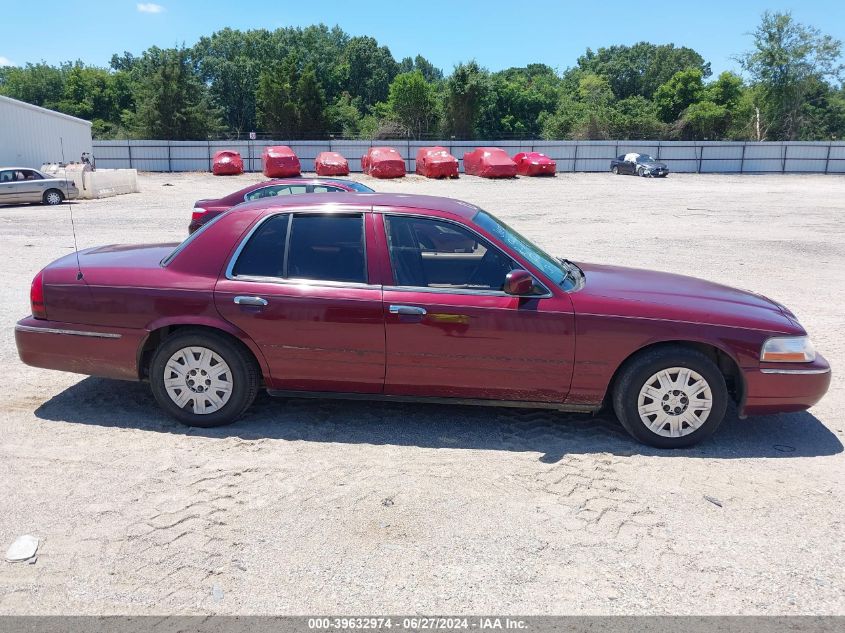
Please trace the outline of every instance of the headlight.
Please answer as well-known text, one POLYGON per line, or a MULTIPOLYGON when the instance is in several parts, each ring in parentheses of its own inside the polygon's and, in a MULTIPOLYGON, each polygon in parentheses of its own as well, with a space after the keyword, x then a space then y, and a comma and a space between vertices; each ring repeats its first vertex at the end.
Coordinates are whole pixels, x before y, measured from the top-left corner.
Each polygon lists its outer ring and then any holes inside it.
POLYGON ((768 339, 763 345, 760 356, 761 362, 811 362, 815 360, 816 354, 814 347, 807 336, 799 337, 777 337, 768 339))

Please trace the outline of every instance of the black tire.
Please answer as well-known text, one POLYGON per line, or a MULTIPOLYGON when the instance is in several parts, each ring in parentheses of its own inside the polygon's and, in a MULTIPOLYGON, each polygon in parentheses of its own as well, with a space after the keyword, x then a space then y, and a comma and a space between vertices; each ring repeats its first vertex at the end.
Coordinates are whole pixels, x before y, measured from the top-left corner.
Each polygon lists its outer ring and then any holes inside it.
POLYGON ((611 172, 615 175, 619 175, 619 173, 618 166, 614 165, 613 167, 612 165, 611 172))
POLYGON ((241 417, 251 405, 256 397, 260 382, 260 370, 253 356, 238 343, 221 334, 191 329, 178 331, 163 341, 156 350, 151 362, 149 374, 151 387, 154 397, 163 410, 180 422, 189 426, 208 428, 229 424, 241 417), (181 349, 194 346, 210 349, 224 360, 231 370, 232 392, 227 402, 219 410, 205 414, 196 414, 188 405, 180 409, 167 393, 164 383, 166 365, 171 356, 181 349))
POLYGON ((638 169, 637 167, 636 175, 641 177, 645 177, 646 175, 644 168, 640 167, 638 169))
POLYGON ((679 448, 688 447, 698 443, 714 433, 724 418, 727 405, 728 395, 724 377, 713 361, 699 351, 676 346, 668 346, 645 351, 628 361, 617 378, 612 395, 613 408, 622 425, 634 438, 643 443, 658 448, 679 448), (706 380, 712 395, 712 407, 704 423, 697 429, 689 434, 678 437, 667 437, 650 430, 640 416, 638 406, 638 398, 641 390, 649 379, 660 370, 675 367, 690 368, 706 380))
POLYGON ((43 194, 42 201, 44 205, 53 206, 57 205, 62 203, 64 199, 64 195, 60 190, 56 189, 49 189, 43 194))

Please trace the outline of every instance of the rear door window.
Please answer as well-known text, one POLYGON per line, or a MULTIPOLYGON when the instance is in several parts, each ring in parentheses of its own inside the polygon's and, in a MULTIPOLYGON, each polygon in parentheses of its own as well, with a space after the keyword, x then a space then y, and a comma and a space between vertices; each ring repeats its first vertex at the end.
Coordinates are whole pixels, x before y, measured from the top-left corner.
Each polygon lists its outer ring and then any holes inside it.
POLYGON ((288 278, 295 278, 346 282, 367 283, 364 243, 364 227, 362 214, 295 214, 291 222, 287 272, 288 278))
POLYGON ((236 277, 267 277, 362 283, 367 281, 362 214, 281 214, 264 221, 247 240, 232 268, 232 275, 236 277))

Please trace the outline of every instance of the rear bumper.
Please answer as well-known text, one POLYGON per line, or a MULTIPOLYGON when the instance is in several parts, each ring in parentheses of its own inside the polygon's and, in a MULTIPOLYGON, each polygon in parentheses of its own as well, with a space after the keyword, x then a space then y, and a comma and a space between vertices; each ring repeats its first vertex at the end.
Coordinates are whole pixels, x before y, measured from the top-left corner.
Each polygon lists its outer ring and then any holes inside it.
POLYGON ((27 317, 16 323, 15 338, 19 357, 25 364, 35 367, 124 380, 138 380, 138 351, 147 334, 146 330, 140 330, 64 323, 27 317))
POLYGON ((827 392, 831 381, 831 369, 828 363, 821 355, 817 355, 816 359, 813 363, 784 365, 780 367, 771 362, 764 367, 745 371, 746 393, 742 413, 749 415, 800 411, 808 409, 817 403, 827 392))

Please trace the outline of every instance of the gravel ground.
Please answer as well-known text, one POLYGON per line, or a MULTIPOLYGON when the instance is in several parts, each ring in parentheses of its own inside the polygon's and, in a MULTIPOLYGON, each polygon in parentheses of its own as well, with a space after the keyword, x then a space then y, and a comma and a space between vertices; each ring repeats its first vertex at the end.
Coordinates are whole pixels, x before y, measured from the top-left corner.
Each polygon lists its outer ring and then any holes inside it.
MULTIPOLYGON (((13 341, 14 322, 29 311, 28 284, 41 266, 73 249, 67 208, 4 207, 0 214, 6 281, 0 288, 0 368, 7 384, 0 397, 0 544, 4 549, 21 533, 42 538, 36 565, 0 563, 0 614, 59 613, 425 613, 616 614, 845 614, 843 404, 845 269, 845 177, 676 175, 660 181, 598 174, 568 174, 549 179, 428 181, 415 176, 387 182, 358 178, 377 189, 438 194, 465 199, 487 208, 556 254, 579 260, 647 267, 685 273, 761 292, 791 306, 835 369, 833 386, 826 399, 808 413, 738 420, 732 413, 714 437, 694 450, 661 452, 633 443, 612 418, 484 408, 260 399, 243 421, 218 430, 190 430, 161 415, 146 386, 33 369, 19 363, 13 341)), ((177 241, 183 238, 194 199, 225 194, 259 177, 216 178, 206 174, 141 174, 142 193, 72 205, 80 248, 114 242, 177 241)))

